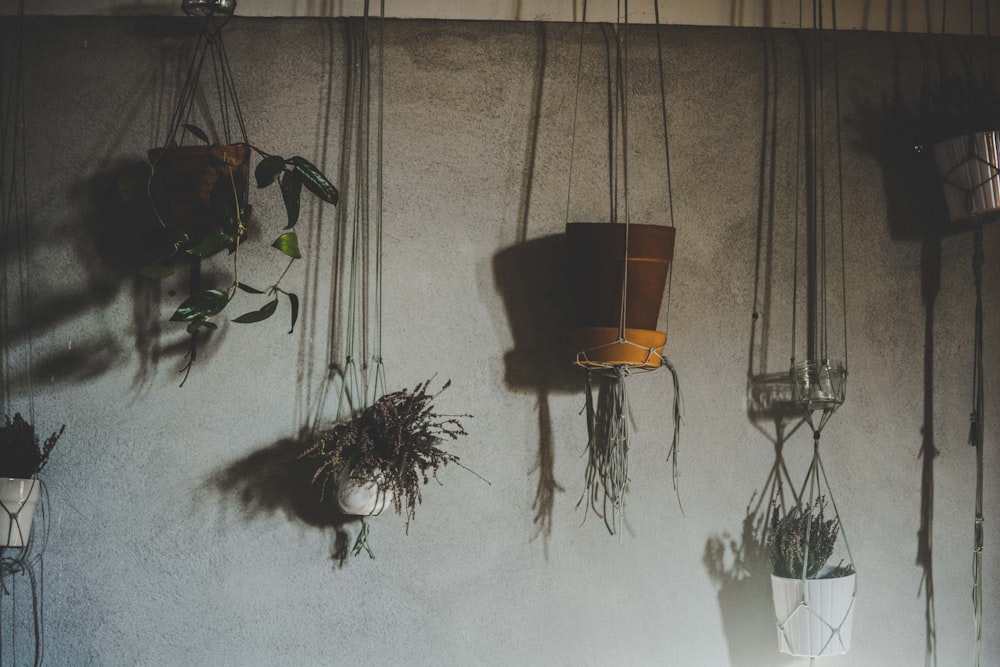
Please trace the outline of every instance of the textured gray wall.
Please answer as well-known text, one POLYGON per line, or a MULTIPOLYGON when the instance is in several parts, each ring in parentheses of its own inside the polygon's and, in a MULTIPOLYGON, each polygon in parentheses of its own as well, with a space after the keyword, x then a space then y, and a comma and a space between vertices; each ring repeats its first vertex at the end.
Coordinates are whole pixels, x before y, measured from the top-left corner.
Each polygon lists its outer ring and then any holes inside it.
MULTIPOLYGON (((409 533, 394 515, 371 522, 376 558, 331 559, 337 529, 301 486, 280 488, 291 467, 286 445, 309 420, 336 408, 320 399, 328 347, 343 342, 342 304, 330 293, 341 213, 308 207, 300 224, 307 255, 287 279, 305 297, 302 323, 290 337, 283 317, 249 328, 228 324, 204 350, 185 388, 178 389, 182 330, 164 322, 186 287, 178 278, 153 291, 102 260, 100 209, 92 196, 100 175, 162 141, 192 27, 181 19, 36 19, 30 21, 26 56, 36 404, 41 428, 68 427, 44 476, 50 497, 44 592, 46 663, 54 665, 439 665, 654 664, 746 667, 794 663, 777 652, 766 576, 735 574, 727 540, 749 548, 741 534, 745 509, 767 485, 775 458, 775 426, 747 417, 747 375, 784 372, 790 350, 790 250, 796 199, 794 144, 797 49, 794 32, 687 28, 664 29, 677 237, 667 351, 681 373, 685 411, 680 455, 683 516, 670 484, 669 376, 664 372, 633 377, 629 385, 634 431, 626 531, 615 538, 575 506, 584 486, 582 380, 546 354, 557 347, 546 250, 565 222, 579 27, 569 25, 396 21, 387 25, 385 100, 385 354, 391 387, 410 386, 435 374, 454 383, 439 399, 443 411, 475 414, 455 452, 490 484, 453 467, 427 489, 409 533), (763 318, 753 328, 766 36, 777 54, 779 126, 772 216, 764 216, 765 266, 757 295, 763 318), (536 524, 538 487, 549 475, 558 486, 548 520, 536 524)), ((967 445, 973 309, 969 234, 943 240, 931 352, 933 377, 925 381, 925 310, 921 297, 921 243, 892 232, 883 176, 869 140, 898 65, 911 101, 921 76, 921 38, 843 34, 844 198, 850 363, 849 397, 824 434, 825 461, 859 570, 853 651, 824 665, 924 665, 929 632, 935 631, 937 665, 972 664, 973 630, 970 596, 974 453, 967 445), (933 606, 928 614, 927 555, 917 558, 923 506, 932 496, 933 606), (932 400, 934 458, 921 458, 927 391, 932 400)), ((344 20, 237 19, 225 30, 252 142, 268 150, 303 155, 324 166, 347 193, 354 175, 340 171, 347 26, 344 20)), ((1000 235, 986 229, 987 502, 984 664, 1000 663, 1000 552, 997 475, 1000 235)), ((631 199, 634 222, 666 222, 653 34, 647 26, 634 32, 631 199)), ((588 33, 569 216, 594 220, 606 217, 600 31, 588 33)), ((796 485, 806 472, 812 443, 802 429, 784 444, 783 461, 796 485)), ((254 194, 255 214, 274 235, 283 215, 275 193, 254 194)), ((251 269, 270 255, 247 253, 251 269)))

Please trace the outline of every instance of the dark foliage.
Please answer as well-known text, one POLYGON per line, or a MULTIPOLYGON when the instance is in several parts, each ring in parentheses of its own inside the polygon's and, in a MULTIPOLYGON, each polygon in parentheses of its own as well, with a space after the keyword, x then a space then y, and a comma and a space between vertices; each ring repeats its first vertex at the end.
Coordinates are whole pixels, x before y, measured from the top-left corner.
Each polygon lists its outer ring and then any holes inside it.
POLYGON ((6 425, 0 428, 0 477, 29 479, 44 467, 53 448, 65 429, 65 424, 41 444, 36 436, 34 427, 25 420, 20 413, 16 413, 12 421, 9 416, 5 416, 6 425))
MULTIPOLYGON (((438 470, 449 463, 458 463, 459 457, 441 450, 438 445, 447 439, 454 440, 467 434, 459 419, 470 415, 440 415, 434 412, 432 401, 440 393, 432 395, 427 392, 430 379, 411 390, 402 390, 384 395, 354 419, 336 421, 330 429, 319 432, 315 442, 301 455, 316 462, 317 466, 313 479, 325 485, 344 470, 351 470, 351 477, 360 481, 376 481, 382 493, 391 494, 396 513, 405 513, 407 524, 415 515, 415 508, 421 501, 420 486, 435 478, 438 470)), ((440 390, 449 388, 450 380, 440 390)))

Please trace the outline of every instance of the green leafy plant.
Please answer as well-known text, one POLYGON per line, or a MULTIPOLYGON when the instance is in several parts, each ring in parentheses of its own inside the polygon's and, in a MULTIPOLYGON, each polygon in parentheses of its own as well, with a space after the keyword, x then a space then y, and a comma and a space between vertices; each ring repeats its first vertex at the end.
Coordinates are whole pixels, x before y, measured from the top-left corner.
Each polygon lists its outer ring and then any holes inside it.
MULTIPOLYGON (((280 283, 295 260, 302 258, 295 227, 299 219, 303 187, 322 201, 336 206, 340 194, 327 177, 311 162, 300 156, 287 158, 269 153, 251 144, 236 144, 240 148, 246 148, 261 157, 253 173, 259 190, 277 183, 281 193, 288 221, 281 234, 270 244, 289 260, 274 282, 263 288, 254 287, 240 279, 238 260, 240 247, 247 237, 247 225, 251 208, 245 201, 246 195, 239 192, 233 164, 224 150, 213 162, 219 176, 212 194, 212 218, 210 231, 199 242, 190 247, 185 247, 186 237, 181 237, 172 249, 171 256, 181 251, 192 258, 205 259, 227 250, 233 257, 233 279, 226 287, 199 290, 180 304, 171 317, 171 321, 187 323, 188 332, 193 333, 200 329, 217 329, 212 318, 220 314, 230 303, 238 290, 253 295, 264 295, 267 300, 261 307, 232 319, 235 323, 248 324, 266 320, 276 312, 280 294, 288 298, 291 310, 290 334, 294 330, 299 308, 298 296, 280 287, 280 283)), ((149 277, 162 278, 172 273, 168 257, 146 268, 143 273, 149 277)), ((155 160, 151 160, 146 192, 151 202, 153 181, 157 174, 155 160)), ((182 127, 209 145, 209 138, 200 128, 187 124, 182 127)), ((153 204, 153 210, 160 224, 167 228, 167 222, 153 204)))
MULTIPOLYGON (((767 540, 774 575, 789 578, 800 578, 807 558, 806 578, 816 578, 832 554, 840 528, 839 519, 825 519, 826 500, 821 495, 813 505, 807 504, 801 508, 795 507, 784 513, 777 504, 772 506, 771 518, 767 540)), ((843 576, 853 573, 853 566, 840 564, 819 578, 831 578, 843 576)))
MULTIPOLYGON (((434 411, 432 401, 451 384, 447 381, 437 394, 428 394, 429 380, 412 389, 398 391, 384 395, 352 419, 335 421, 330 428, 320 432, 301 456, 316 463, 313 481, 321 483, 324 492, 331 479, 335 481, 347 470, 351 479, 362 483, 373 481, 378 485, 381 500, 391 497, 396 514, 405 514, 407 530, 421 499, 421 486, 436 478, 438 470, 451 462, 462 467, 458 457, 441 449, 439 444, 468 434, 459 420, 470 415, 440 415, 434 411)), ((363 548, 374 557, 367 543, 368 525, 364 522, 353 549, 356 556, 363 548)))
POLYGON ((20 413, 15 413, 14 417, 5 416, 5 424, 0 429, 0 477, 30 479, 46 465, 50 454, 65 429, 65 425, 46 439, 44 443, 40 443, 36 436, 34 427, 23 418, 20 413))

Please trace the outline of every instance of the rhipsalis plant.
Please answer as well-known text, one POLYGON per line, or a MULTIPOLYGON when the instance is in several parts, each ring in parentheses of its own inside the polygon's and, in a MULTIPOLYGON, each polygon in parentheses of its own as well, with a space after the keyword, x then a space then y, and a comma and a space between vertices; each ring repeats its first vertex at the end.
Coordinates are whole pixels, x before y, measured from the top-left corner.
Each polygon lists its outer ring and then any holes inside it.
POLYGON ((12 419, 5 415, 5 424, 0 429, 0 477, 30 479, 46 465, 50 454, 65 429, 64 425, 41 443, 36 436, 33 425, 24 420, 20 413, 16 413, 12 419))
MULTIPOLYGON (((801 508, 795 507, 784 513, 777 504, 772 505, 771 519, 767 540, 774 575, 787 578, 801 578, 807 558, 806 578, 816 578, 832 554, 840 529, 839 519, 825 519, 826 499, 821 495, 813 505, 807 504, 801 508)), ((853 573, 853 566, 841 564, 819 578, 841 577, 853 573)))

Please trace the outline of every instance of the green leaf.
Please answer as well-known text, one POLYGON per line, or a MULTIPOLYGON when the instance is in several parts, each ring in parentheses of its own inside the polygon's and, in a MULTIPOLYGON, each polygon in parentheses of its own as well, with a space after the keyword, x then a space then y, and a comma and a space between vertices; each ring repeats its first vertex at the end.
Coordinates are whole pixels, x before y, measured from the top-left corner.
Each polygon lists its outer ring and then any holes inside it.
POLYGON ((293 165, 294 171, 300 178, 303 184, 314 194, 330 204, 337 205, 339 198, 339 193, 322 172, 307 160, 299 156, 294 156, 287 161, 293 165))
POLYGON ((171 267, 157 263, 143 268, 139 270, 140 275, 153 280, 159 280, 174 274, 175 270, 171 267))
POLYGON ((272 316, 277 308, 279 298, 275 297, 272 301, 270 301, 258 310, 246 313, 232 320, 235 323, 247 324, 259 322, 272 316))
POLYGON ((170 319, 170 321, 189 322, 210 317, 222 311, 229 302, 229 296, 227 292, 216 289, 209 289, 187 299, 180 305, 170 319))
POLYGON ((196 126, 192 124, 183 124, 182 127, 193 135, 207 144, 211 143, 207 135, 203 130, 196 126))
POLYGON ((264 292, 243 283, 237 281, 237 287, 243 291, 252 294, 263 294, 264 292))
POLYGON ((237 239, 236 235, 227 232, 219 227, 214 227, 207 237, 195 246, 187 250, 187 253, 199 258, 207 258, 233 245, 237 239))
POLYGON ((291 327, 288 333, 293 333, 295 325, 296 324, 299 311, 299 301, 297 295, 293 293, 287 293, 291 307, 291 327))
POLYGON ((269 186, 284 169, 285 165, 285 159, 275 155, 271 155, 262 159, 255 169, 255 177, 258 188, 263 188, 269 186))
POLYGON ((272 243, 272 247, 275 247, 288 256, 294 259, 301 259, 298 243, 297 236, 293 230, 282 234, 272 243))
POLYGON ((287 228, 292 228, 296 223, 299 217, 302 182, 300 178, 293 172, 285 172, 280 179, 280 186, 287 214, 288 220, 287 228))

